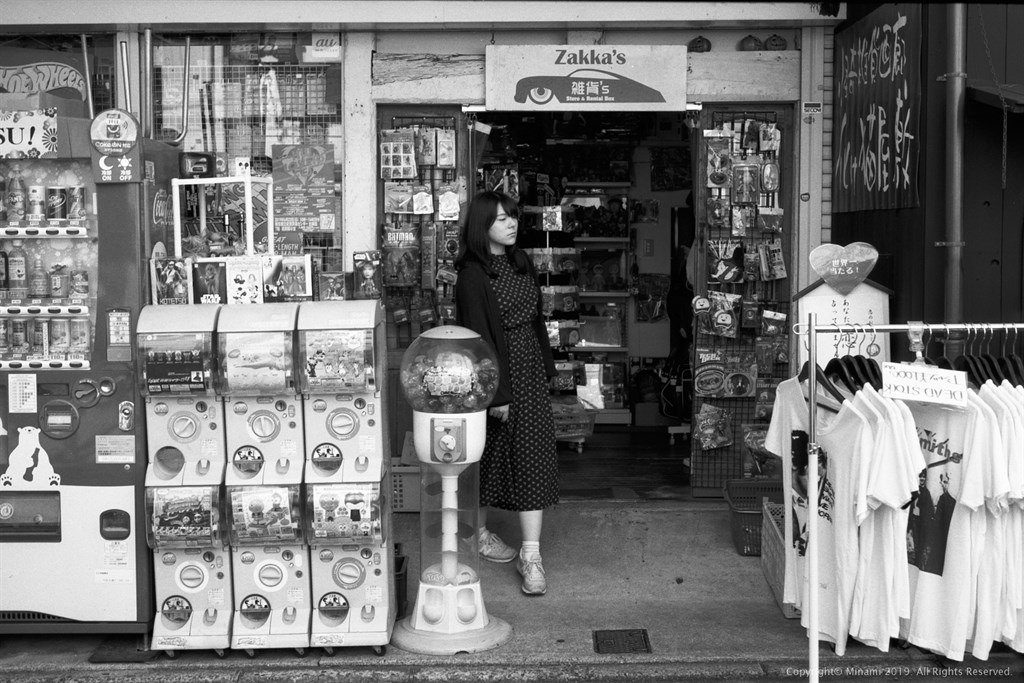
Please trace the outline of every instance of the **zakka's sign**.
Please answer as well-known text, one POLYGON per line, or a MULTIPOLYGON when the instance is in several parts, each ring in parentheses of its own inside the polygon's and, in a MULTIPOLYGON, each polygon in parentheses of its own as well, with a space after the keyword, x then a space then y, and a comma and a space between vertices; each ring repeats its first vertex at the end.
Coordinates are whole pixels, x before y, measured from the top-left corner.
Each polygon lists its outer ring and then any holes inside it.
POLYGON ((0 111, 0 158, 43 158, 56 156, 58 145, 58 129, 55 109, 28 111, 0 111))
POLYGON ((838 212, 915 207, 919 205, 917 186, 920 143, 921 11, 919 4, 898 3, 884 5, 835 36, 836 81, 834 90, 833 169, 833 211, 838 212))
POLYGON ((687 51, 685 46, 591 45, 530 45, 520 46, 488 45, 486 49, 486 110, 558 110, 684 111, 686 102, 687 51))

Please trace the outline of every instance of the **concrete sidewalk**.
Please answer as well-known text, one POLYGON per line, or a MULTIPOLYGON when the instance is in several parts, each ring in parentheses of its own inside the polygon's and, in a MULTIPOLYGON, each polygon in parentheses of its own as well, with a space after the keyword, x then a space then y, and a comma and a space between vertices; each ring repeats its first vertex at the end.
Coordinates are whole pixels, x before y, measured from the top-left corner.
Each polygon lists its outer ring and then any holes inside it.
MULTIPOLYGON (((784 619, 762 574, 759 557, 738 556, 731 542, 729 510, 723 502, 566 501, 546 515, 543 551, 549 591, 544 597, 524 597, 514 565, 480 564, 487 611, 514 627, 510 641, 488 652, 450 656, 416 655, 391 646, 379 657, 369 648, 336 649, 332 657, 315 648, 300 658, 294 650, 259 650, 253 659, 233 650, 223 659, 208 651, 181 652, 175 660, 160 655, 139 663, 92 664, 88 658, 104 638, 84 636, 4 637, 0 644, 0 679, 23 681, 229 681, 252 680, 383 681, 555 681, 806 680, 807 639, 797 620, 784 619), (646 629, 652 653, 597 654, 594 649, 594 630, 646 629)), ((836 658, 826 644, 819 650, 823 680, 1021 680, 1024 676, 1024 657, 1012 652, 995 652, 987 662, 944 663, 914 647, 883 653, 851 641, 846 657, 836 658)), ((418 514, 395 514, 394 535, 409 558, 409 599, 414 599, 418 573, 418 514)), ((511 543, 519 541, 515 517, 492 515, 488 525, 511 543)))

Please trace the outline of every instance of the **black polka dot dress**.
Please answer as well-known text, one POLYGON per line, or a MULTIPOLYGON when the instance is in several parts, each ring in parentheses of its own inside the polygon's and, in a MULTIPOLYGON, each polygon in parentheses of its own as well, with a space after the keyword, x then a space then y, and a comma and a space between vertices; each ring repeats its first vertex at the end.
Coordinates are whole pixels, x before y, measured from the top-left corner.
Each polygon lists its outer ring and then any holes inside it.
POLYGON ((506 255, 492 256, 492 266, 499 276, 491 280, 498 302, 508 350, 512 399, 507 423, 488 417, 488 431, 480 469, 480 496, 482 505, 513 511, 541 510, 558 502, 559 488, 558 462, 553 421, 547 380, 539 340, 532 324, 537 312, 538 289, 531 275, 517 273, 506 255))

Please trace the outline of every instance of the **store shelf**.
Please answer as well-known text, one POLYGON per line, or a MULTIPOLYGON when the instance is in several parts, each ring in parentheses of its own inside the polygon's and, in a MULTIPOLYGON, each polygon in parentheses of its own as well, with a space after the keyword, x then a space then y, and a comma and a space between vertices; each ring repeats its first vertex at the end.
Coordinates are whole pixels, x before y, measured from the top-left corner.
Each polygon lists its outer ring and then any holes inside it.
POLYGON ((584 346, 578 345, 567 348, 569 353, 624 353, 628 351, 628 347, 616 346, 584 346))
POLYGON ((582 181, 564 183, 566 188, 587 188, 610 189, 627 189, 632 187, 631 181, 594 181, 590 182, 582 181))
POLYGON ((613 245, 620 248, 624 248, 628 246, 629 242, 629 237, 601 237, 579 236, 574 238, 574 242, 577 246, 582 245, 613 245))
POLYGON ((604 409, 597 411, 595 424, 631 425, 632 421, 631 411, 627 409, 604 409))
POLYGON ((580 299, 594 300, 627 299, 632 295, 627 291, 579 291, 578 295, 580 299))

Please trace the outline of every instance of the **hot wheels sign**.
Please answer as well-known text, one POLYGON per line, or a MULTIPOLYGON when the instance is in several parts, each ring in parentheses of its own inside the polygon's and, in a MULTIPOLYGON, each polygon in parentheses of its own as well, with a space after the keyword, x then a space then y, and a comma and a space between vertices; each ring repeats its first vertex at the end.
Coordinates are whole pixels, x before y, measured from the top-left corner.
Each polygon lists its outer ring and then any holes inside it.
POLYGON ((682 111, 686 104, 686 46, 605 46, 584 48, 572 46, 493 46, 486 47, 486 108, 490 110, 534 110, 546 108, 561 110, 682 111))

